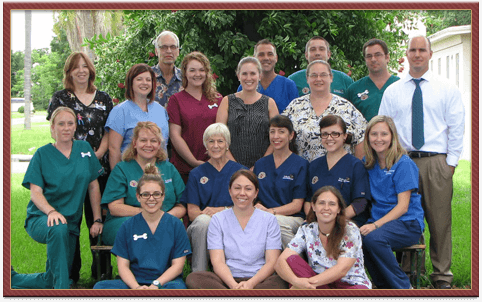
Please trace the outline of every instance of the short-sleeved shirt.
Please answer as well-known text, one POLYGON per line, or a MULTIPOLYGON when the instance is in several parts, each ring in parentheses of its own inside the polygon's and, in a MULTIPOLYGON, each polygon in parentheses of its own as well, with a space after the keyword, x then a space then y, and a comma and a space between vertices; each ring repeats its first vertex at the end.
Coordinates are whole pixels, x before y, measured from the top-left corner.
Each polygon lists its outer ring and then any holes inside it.
POLYGON ((378 115, 378 112, 383 94, 387 87, 393 83, 399 80, 399 77, 391 75, 382 88, 380 90, 374 83, 369 76, 367 76, 350 85, 346 94, 348 100, 353 103, 356 108, 361 112, 368 122, 375 116, 378 115))
MULTIPOLYGON (((260 93, 268 96, 274 99, 280 113, 281 113, 292 100, 298 97, 298 92, 295 83, 291 80, 280 75, 276 75, 276 76, 270 84, 266 89, 258 82, 257 91, 260 93)), ((242 90, 242 86, 240 85, 237 90, 238 92, 242 90)))
POLYGON ((150 121, 155 123, 161 130, 164 143, 164 147, 167 151, 167 142, 169 138, 168 116, 166 110, 156 102, 150 102, 147 106, 147 112, 143 111, 134 101, 128 100, 114 107, 109 116, 105 127, 107 131, 113 130, 122 136, 123 140, 121 146, 121 153, 125 150, 131 142, 134 129, 139 121, 150 121))
MULTIPOLYGON (((111 173, 107 182, 105 190, 103 194, 101 204, 105 206, 110 203, 121 198, 124 198, 124 204, 137 207, 141 207, 137 199, 136 192, 138 182, 144 173, 142 169, 139 165, 136 160, 119 162, 111 173)), ((166 212, 172 209, 176 203, 179 203, 185 188, 184 183, 179 173, 172 164, 166 161, 157 161, 156 165, 165 183, 165 196, 162 207, 162 210, 166 212)), ((113 217, 108 210, 107 220, 111 220, 113 217)))
MULTIPOLYGON (((319 230, 317 221, 312 223, 300 226, 296 234, 287 247, 299 254, 305 252, 308 258, 308 262, 311 268, 318 274, 320 274, 336 265, 338 261, 333 258, 328 256, 319 237, 319 230)), ((348 221, 345 230, 345 235, 342 239, 339 246, 341 250, 339 257, 352 258, 356 259, 355 263, 350 269, 345 276, 340 280, 351 285, 364 285, 371 289, 371 283, 365 272, 362 245, 362 241, 359 229, 353 222, 348 221)))
POLYGON ((186 204, 193 204, 199 206, 201 211, 208 207, 224 207, 233 205, 231 197, 229 193, 229 183, 232 175, 238 170, 247 168, 236 162, 229 160, 221 170, 219 171, 208 162, 205 163, 195 168, 190 172, 186 188, 182 196, 181 203, 186 204))
MULTIPOLYGON (((79 224, 82 218, 82 210, 88 186, 93 181, 103 174, 103 169, 92 148, 87 142, 75 140, 73 142, 70 158, 65 157, 54 145, 48 144, 38 149, 30 162, 23 180, 22 184, 25 188, 30 189, 30 184, 38 185, 43 191, 43 194, 49 204, 65 217, 68 223, 69 231, 75 235, 79 235, 79 224)), ((27 206, 27 213, 26 224, 31 217, 40 216, 46 215, 30 200, 27 206)))
POLYGON ((167 83, 158 64, 151 67, 155 74, 156 78, 156 86, 155 101, 159 103, 162 107, 167 107, 170 97, 176 93, 183 90, 182 83, 182 73, 180 69, 174 66, 174 73, 169 83, 167 83))
POLYGON ((122 224, 117 234, 114 245, 111 251, 114 255, 121 257, 130 261, 130 269, 135 277, 137 282, 143 284, 149 284, 154 280, 160 277, 171 265, 172 260, 191 254, 191 246, 187 234, 181 221, 175 217, 167 213, 163 214, 154 234, 153 235, 147 223, 141 213, 132 217, 122 224))
POLYGON ((334 94, 329 105, 321 115, 317 116, 310 100, 310 95, 306 95, 296 99, 291 102, 282 114, 290 118, 292 122, 297 135, 296 139, 296 143, 301 157, 306 158, 309 162, 326 154, 326 150, 321 143, 321 135, 319 123, 324 116, 332 114, 342 117, 347 127, 347 133, 352 133, 352 140, 351 145, 345 144, 344 148, 348 153, 353 154, 355 146, 359 144, 364 140, 366 125, 366 121, 362 114, 348 101, 334 94))
MULTIPOLYGON (((340 71, 334 70, 332 68, 333 80, 330 86, 331 93, 335 94, 341 97, 346 98, 346 93, 349 86, 353 83, 353 79, 344 73, 340 71)), ((307 82, 306 73, 306 69, 298 71, 288 77, 290 79, 294 81, 297 87, 298 91, 300 97, 311 93, 310 88, 307 82)))
MULTIPOLYGON (((307 183, 308 161, 293 153, 276 169, 273 155, 271 154, 260 159, 255 163, 254 170, 255 175, 257 175, 259 183, 259 189, 258 198, 263 205, 268 208, 272 208, 282 206, 290 203, 295 199, 305 199, 307 196, 307 183)), ((305 218, 304 210, 301 211, 290 216, 305 218)))
POLYGON ((368 170, 369 175, 370 187, 373 200, 371 212, 371 217, 367 222, 373 222, 378 220, 384 216, 394 208, 398 203, 398 194, 407 191, 411 191, 409 207, 406 213, 399 217, 399 220, 404 221, 417 220, 423 233, 424 227, 424 214, 421 203, 421 196, 418 192, 419 178, 419 170, 415 163, 405 154, 388 170, 386 168, 381 169, 377 161, 372 169, 368 170))
MULTIPOLYGON (((326 155, 316 159, 309 164, 309 176, 308 180, 310 189, 309 194, 310 200, 316 190, 327 185, 333 186, 339 190, 343 197, 347 208, 355 198, 365 198, 371 201, 370 186, 368 178, 368 174, 362 162, 357 158, 350 154, 346 154, 329 170, 326 155)), ((358 213, 352 219, 358 226, 362 226, 370 216, 368 205, 362 213, 358 213)))
MULTIPOLYGON (((47 110, 47 120, 50 120, 52 114, 57 108, 62 106, 67 107, 73 110, 76 116, 77 121, 76 130, 74 136, 75 140, 82 140, 86 141, 90 144, 94 151, 98 150, 105 132, 104 128, 109 114, 113 108, 113 104, 109 95, 102 91, 96 90, 92 102, 87 106, 82 103, 73 92, 72 92, 65 89, 54 93, 49 103, 47 110)), ((106 152, 100 160, 101 165, 104 167, 104 173, 106 174, 110 172, 110 168, 108 160, 108 152, 106 152)))
MULTIPOLYGON (((185 141, 194 157, 198 160, 207 161, 209 157, 206 152, 203 142, 203 136, 205 129, 216 121, 216 115, 222 99, 220 94, 215 103, 208 99, 203 94, 201 100, 198 100, 185 91, 182 91, 175 94, 171 97, 167 106, 167 110, 169 117, 169 123, 175 124, 181 127, 181 136, 185 141)), ((174 147, 172 151, 171 161, 181 174, 187 174, 193 169, 179 154, 174 147)))
POLYGON ((209 250, 224 250, 226 264, 229 268, 233 277, 248 278, 253 277, 265 263, 265 254, 266 250, 281 250, 281 237, 279 225, 275 216, 267 212, 257 209, 255 209, 244 230, 241 227, 234 213, 232 208, 213 214, 208 230, 207 241, 209 250))

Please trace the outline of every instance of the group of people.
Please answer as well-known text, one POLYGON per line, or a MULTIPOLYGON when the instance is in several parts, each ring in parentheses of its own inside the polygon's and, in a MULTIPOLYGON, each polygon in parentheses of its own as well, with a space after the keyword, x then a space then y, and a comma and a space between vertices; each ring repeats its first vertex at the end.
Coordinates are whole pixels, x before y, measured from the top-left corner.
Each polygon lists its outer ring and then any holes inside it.
MULTIPOLYGON (((64 90, 55 93, 49 105, 50 129, 55 142, 38 149, 29 166, 22 185, 32 191, 25 226, 33 240, 47 244, 47 272, 38 274, 19 274, 12 269, 12 288, 68 288, 78 277, 80 259, 78 239, 83 206, 93 245, 101 233, 103 244, 114 245, 111 252, 116 255, 121 280, 103 280, 93 288, 148 289, 218 288, 257 289, 373 288, 411 289, 407 276, 391 251, 420 242, 426 216, 431 235, 430 251, 434 272, 431 277, 436 288, 450 288, 451 235, 450 230, 452 175, 462 148, 464 110, 459 91, 450 84, 436 79, 429 70, 431 46, 427 37, 413 37, 408 43, 409 74, 401 81, 388 72, 389 51, 383 41, 373 38, 364 45, 363 53, 370 75, 354 83, 345 73, 331 69, 329 43, 321 37, 312 37, 306 45, 307 68, 285 78, 273 72, 278 57, 275 45, 265 38, 254 46, 254 57, 241 58, 236 71, 240 84, 238 92, 222 97, 216 90, 208 58, 198 51, 185 55, 179 69, 174 65, 180 49, 178 36, 165 30, 153 41, 160 62, 152 68, 145 64, 135 64, 128 72, 125 83, 125 101, 113 108, 110 96, 94 87, 95 69, 89 58, 79 51, 69 56, 64 69, 64 90), (182 273, 186 257, 190 257, 192 272, 183 282, 182 273)), ((108 259, 102 259, 102 272, 110 275, 105 265, 108 259)), ((97 268, 92 264, 92 275, 96 277, 97 268)))

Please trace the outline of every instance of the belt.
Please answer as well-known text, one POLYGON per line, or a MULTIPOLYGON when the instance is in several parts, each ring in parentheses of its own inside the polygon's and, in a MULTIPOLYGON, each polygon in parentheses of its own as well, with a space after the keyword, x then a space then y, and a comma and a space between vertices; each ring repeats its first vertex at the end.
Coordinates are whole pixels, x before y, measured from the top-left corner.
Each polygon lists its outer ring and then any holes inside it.
POLYGON ((414 151, 409 151, 408 154, 410 158, 417 158, 430 157, 438 155, 447 155, 443 153, 432 152, 414 151))

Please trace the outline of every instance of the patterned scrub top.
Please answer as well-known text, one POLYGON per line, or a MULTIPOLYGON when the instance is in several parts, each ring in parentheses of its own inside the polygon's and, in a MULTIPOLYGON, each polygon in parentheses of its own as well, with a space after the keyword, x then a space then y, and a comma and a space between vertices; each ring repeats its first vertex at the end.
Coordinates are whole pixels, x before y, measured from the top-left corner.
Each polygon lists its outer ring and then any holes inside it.
MULTIPOLYGON (((83 140, 88 142, 94 151, 97 151, 100 145, 105 132, 105 125, 109 114, 113 108, 112 98, 105 92, 96 90, 93 100, 90 105, 86 106, 80 101, 74 93, 65 89, 54 93, 49 103, 47 111, 47 120, 50 120, 52 114, 58 107, 63 106, 71 108, 76 115, 76 119, 77 125, 74 137, 77 140, 83 140)), ((110 172, 110 169, 108 159, 108 153, 107 151, 99 161, 104 169, 104 175, 110 172)))
POLYGON ((346 124, 347 128, 347 132, 353 135, 351 145, 344 146, 348 153, 354 154, 354 147, 363 142, 367 123, 362 114, 347 100, 336 95, 332 94, 332 99, 329 105, 321 115, 317 116, 310 100, 310 95, 305 95, 293 100, 287 107, 282 114, 290 118, 292 122, 297 135, 296 139, 296 143, 299 151, 299 155, 310 162, 326 154, 326 150, 321 143, 321 136, 319 123, 324 116, 332 114, 342 117, 346 124))
MULTIPOLYGON (((326 251, 323 246, 319 237, 319 230, 317 221, 312 223, 303 225, 299 228, 296 234, 287 247, 299 254, 306 252, 308 258, 308 262, 311 267, 318 275, 337 264, 337 260, 327 256, 326 251)), ((357 226, 352 222, 348 220, 345 230, 345 234, 340 243, 341 253, 339 257, 355 258, 356 260, 354 264, 345 276, 341 278, 341 281, 352 285, 363 285, 372 288, 371 283, 365 272, 363 255, 361 234, 357 226)))

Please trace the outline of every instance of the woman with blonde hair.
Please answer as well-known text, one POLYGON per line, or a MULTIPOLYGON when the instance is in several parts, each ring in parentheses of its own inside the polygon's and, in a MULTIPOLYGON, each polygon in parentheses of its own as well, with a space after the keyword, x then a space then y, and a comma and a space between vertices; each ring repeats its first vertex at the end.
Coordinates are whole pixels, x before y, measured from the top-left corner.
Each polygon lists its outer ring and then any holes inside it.
MULTIPOLYGON (((24 178, 22 185, 31 191, 31 199, 27 207, 27 217, 25 223, 25 228, 30 237, 40 243, 47 245, 47 255, 46 272, 31 274, 17 274, 12 268, 11 277, 11 288, 34 289, 70 289, 69 273, 72 263, 76 244, 80 231, 80 222, 82 218, 82 209, 87 191, 92 205, 93 217, 97 220, 101 220, 100 197, 99 185, 97 179, 104 171, 92 148, 87 142, 73 139, 76 128, 76 117, 74 111, 67 107, 58 107, 51 115, 51 132, 55 142, 39 148, 31 160, 24 178)), ((95 237, 102 233, 103 224, 95 221, 90 229, 90 236, 95 237)), ((22 259, 24 263, 29 259, 22 259)))
POLYGON ((105 244, 110 245, 114 243, 117 232, 122 223, 131 217, 141 212, 140 205, 136 197, 136 188, 145 168, 148 164, 155 165, 163 176, 166 186, 166 196, 162 206, 162 210, 176 217, 181 218, 185 215, 186 211, 185 207, 180 203, 180 199, 185 187, 184 183, 175 167, 170 163, 166 161, 167 154, 163 147, 163 139, 161 135, 161 131, 155 123, 147 121, 148 122, 139 122, 134 129, 131 143, 123 155, 123 161, 116 165, 109 178, 102 200, 102 205, 107 207, 108 211, 107 218, 105 223, 103 240, 105 244))
POLYGON ((400 144, 396 128, 392 118, 385 116, 375 116, 369 123, 366 130, 367 136, 364 145, 366 157, 365 165, 368 170, 372 200, 371 216, 365 225, 359 229, 363 237, 363 248, 367 269, 375 285, 381 289, 407 289, 411 288, 409 279, 398 264, 392 250, 412 245, 418 242, 424 228, 424 214, 421 204, 421 196, 418 192, 419 178, 419 171, 417 167, 400 144))
POLYGON ((167 106, 167 110, 169 117, 169 122, 170 138, 174 148, 170 160, 178 170, 186 183, 191 170, 207 161, 209 157, 206 153, 203 144, 203 135, 204 131, 207 127, 215 122, 217 113, 222 97, 216 90, 211 67, 208 58, 203 54, 199 52, 192 52, 185 56, 181 64, 183 90, 171 96, 167 106))
POLYGON ((291 289, 371 289, 371 284, 365 272, 362 248, 362 241, 358 227, 346 218, 346 207, 341 193, 335 188, 331 186, 324 186, 316 191, 311 200, 311 208, 306 220, 308 224, 302 225, 288 246, 279 257, 275 268, 279 276, 292 285, 291 289), (308 263, 299 256, 303 253, 307 255, 308 263))

